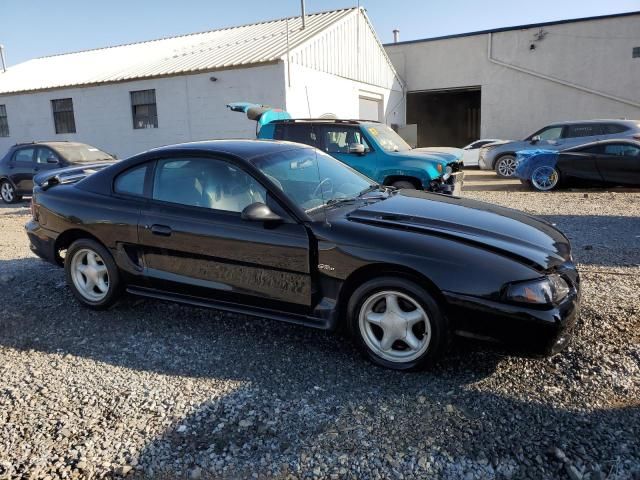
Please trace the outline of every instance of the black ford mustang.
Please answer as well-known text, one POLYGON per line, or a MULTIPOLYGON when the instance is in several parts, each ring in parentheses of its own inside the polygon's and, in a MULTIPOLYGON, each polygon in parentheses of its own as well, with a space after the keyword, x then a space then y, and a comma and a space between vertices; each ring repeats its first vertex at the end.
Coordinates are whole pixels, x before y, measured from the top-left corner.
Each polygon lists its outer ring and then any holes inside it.
POLYGON ((566 237, 548 223, 516 211, 474 201, 425 192, 382 187, 324 153, 306 146, 285 142, 237 140, 193 143, 159 148, 108 166, 101 165, 64 169, 37 176, 32 205, 34 218, 25 226, 34 252, 50 262, 64 265, 69 286, 82 304, 95 309, 110 307, 124 290, 138 295, 239 312, 326 329, 345 325, 370 359, 389 368, 406 369, 424 366, 441 354, 452 334, 514 343, 538 353, 552 353, 565 346, 578 313, 579 281, 566 237))

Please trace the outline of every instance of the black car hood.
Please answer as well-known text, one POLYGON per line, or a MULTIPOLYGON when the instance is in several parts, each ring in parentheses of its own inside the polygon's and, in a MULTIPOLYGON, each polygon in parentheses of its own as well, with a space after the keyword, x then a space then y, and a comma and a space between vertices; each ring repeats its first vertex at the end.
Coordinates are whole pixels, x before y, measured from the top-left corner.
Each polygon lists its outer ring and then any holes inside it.
POLYGON ((571 260, 569 241, 562 233, 545 221, 514 210, 478 201, 412 190, 402 190, 385 200, 363 206, 352 211, 346 216, 349 220, 377 225, 386 228, 408 229, 416 232, 446 237, 494 251, 540 269, 544 270, 571 260))

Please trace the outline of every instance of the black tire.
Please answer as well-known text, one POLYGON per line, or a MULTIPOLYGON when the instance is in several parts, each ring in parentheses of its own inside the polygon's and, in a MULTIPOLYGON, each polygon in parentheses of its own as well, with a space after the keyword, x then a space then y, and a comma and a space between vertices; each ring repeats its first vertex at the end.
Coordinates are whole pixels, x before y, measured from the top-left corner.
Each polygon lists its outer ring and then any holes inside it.
MULTIPOLYGON (((374 279, 365 283, 354 291, 347 305, 347 324, 349 332, 359 348, 368 359, 379 366, 396 370, 417 370, 430 366, 444 353, 450 337, 448 322, 437 302, 430 293, 414 282, 403 278, 387 276, 374 279), (384 358, 368 345, 367 332, 361 328, 360 315, 362 308, 378 295, 382 295, 389 292, 397 292, 410 298, 421 307, 426 315, 425 321, 429 323, 430 339, 426 336, 426 324, 421 341, 426 339, 426 350, 422 351, 418 356, 407 361, 391 360, 384 358)), ((401 347, 403 341, 399 339, 401 347)), ((392 345, 396 345, 396 340, 392 345)))
POLYGON ((103 310, 108 308, 115 304, 121 296, 123 288, 119 270, 109 251, 101 244, 91 239, 80 239, 73 242, 67 250, 64 264, 66 281, 73 294, 76 298, 83 306, 96 310, 103 310), (72 266, 75 257, 85 251, 95 252, 99 257, 106 269, 108 276, 108 287, 106 293, 103 297, 95 300, 90 299, 84 294, 79 289, 74 282, 72 270, 72 266))
POLYGON ((515 162, 516 160, 515 155, 509 154, 500 157, 497 160, 494 167, 497 175, 501 178, 512 178, 515 173, 515 162), (511 172, 510 175, 506 173, 511 172))
POLYGON ((22 200, 22 196, 18 195, 13 184, 7 180, 2 180, 0 183, 0 197, 4 203, 11 204, 16 203, 22 200))
POLYGON ((412 182, 408 181, 396 181, 391 184, 391 186, 392 186, 399 189, 413 189, 413 190, 417 189, 415 185, 412 182))

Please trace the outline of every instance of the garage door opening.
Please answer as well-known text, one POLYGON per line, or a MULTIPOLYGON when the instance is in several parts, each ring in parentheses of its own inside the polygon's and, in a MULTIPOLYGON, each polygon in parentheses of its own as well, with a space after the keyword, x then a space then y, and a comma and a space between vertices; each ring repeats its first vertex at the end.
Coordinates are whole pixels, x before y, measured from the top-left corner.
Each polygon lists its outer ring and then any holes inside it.
POLYGON ((407 124, 417 124, 417 147, 439 146, 462 147, 478 139, 480 135, 480 124, 481 92, 480 87, 456 88, 455 89, 408 92, 407 97, 407 124))

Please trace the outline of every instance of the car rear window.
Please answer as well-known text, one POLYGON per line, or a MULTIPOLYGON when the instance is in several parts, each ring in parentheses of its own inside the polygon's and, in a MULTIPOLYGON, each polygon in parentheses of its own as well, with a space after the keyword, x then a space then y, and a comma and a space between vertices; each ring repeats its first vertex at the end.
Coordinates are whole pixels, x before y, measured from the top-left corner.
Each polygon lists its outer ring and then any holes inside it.
POLYGON ((115 160, 112 156, 94 147, 87 145, 56 145, 55 148, 67 161, 74 163, 105 161, 111 161, 115 160))

